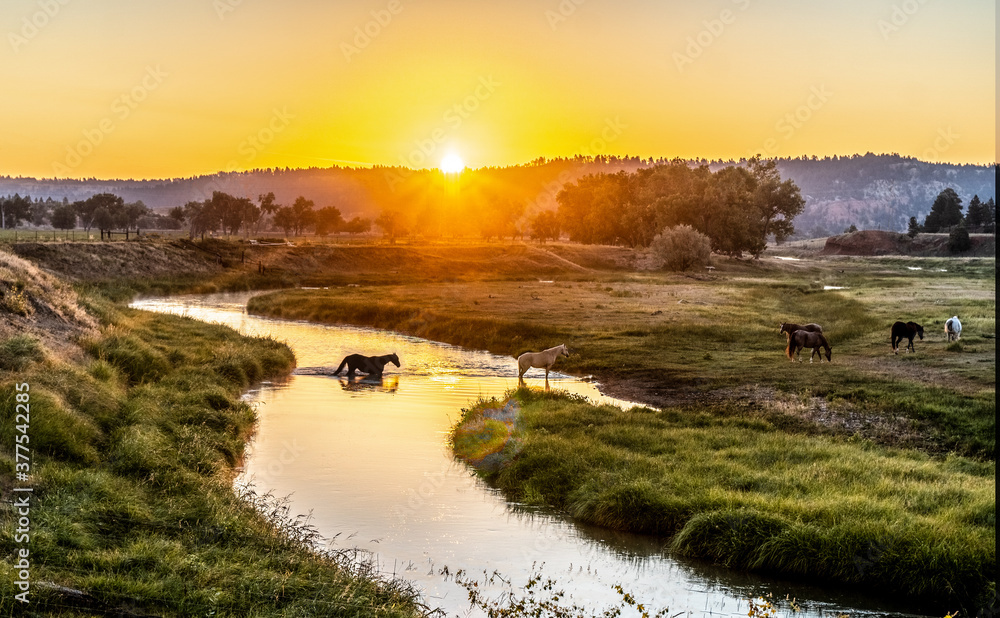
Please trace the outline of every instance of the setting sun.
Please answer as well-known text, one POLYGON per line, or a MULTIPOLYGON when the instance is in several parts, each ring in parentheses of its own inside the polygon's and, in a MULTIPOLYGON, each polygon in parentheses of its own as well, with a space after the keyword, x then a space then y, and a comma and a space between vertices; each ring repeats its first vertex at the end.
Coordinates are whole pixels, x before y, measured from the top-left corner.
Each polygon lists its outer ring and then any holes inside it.
POLYGON ((465 168, 465 164, 461 157, 454 153, 449 153, 443 157, 440 163, 440 168, 443 173, 450 174, 456 174, 462 172, 465 168))

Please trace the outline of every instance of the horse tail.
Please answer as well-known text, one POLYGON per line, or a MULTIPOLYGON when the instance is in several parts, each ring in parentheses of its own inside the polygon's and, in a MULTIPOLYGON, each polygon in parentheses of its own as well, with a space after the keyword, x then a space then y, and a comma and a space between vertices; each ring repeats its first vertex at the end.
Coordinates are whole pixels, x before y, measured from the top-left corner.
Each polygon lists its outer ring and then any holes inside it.
POLYGON ((793 347, 792 338, 792 333, 786 333, 788 338, 788 344, 785 351, 786 354, 789 359, 794 360, 792 348, 793 347))
POLYGON ((346 365, 348 361, 347 357, 346 356, 338 367, 333 373, 333 375, 338 375, 345 366, 346 365))

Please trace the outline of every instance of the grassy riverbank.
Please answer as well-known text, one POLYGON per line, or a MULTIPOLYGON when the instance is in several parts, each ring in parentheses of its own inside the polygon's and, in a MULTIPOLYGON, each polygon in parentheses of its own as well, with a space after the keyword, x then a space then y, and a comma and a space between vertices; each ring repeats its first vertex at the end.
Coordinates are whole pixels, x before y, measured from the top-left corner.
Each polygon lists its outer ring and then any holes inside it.
MULTIPOLYGON (((415 616, 419 613, 413 594, 405 583, 384 581, 348 556, 312 547, 319 540, 311 530, 286 516, 279 502, 268 496, 233 493, 232 479, 255 421, 255 413, 239 396, 253 382, 287 376, 295 361, 286 345, 270 339, 242 337, 228 328, 173 316, 133 311, 94 293, 81 301, 101 324, 80 329, 73 338, 80 344, 54 348, 32 335, 29 320, 25 334, 4 338, 0 352, 0 401, 4 410, 14 411, 17 384, 30 384, 30 423, 16 422, 13 413, 0 418, 0 491, 10 497, 16 464, 12 446, 22 424, 31 443, 30 543, 15 545, 16 511, 7 502, 0 519, 0 615, 26 609, 38 615, 60 614, 278 616, 351 615, 415 616), (16 601, 14 551, 30 549, 30 606, 16 601)), ((35 312, 24 320, 43 314, 43 299, 31 298, 35 312)))
POLYGON ((924 599, 939 610, 984 608, 995 594, 995 464, 956 456, 937 458, 916 452, 784 432, 764 418, 741 414, 686 413, 670 409, 597 407, 565 395, 521 388, 510 395, 522 412, 509 440, 509 425, 483 417, 484 410, 503 408, 508 402, 486 401, 468 409, 452 434, 457 456, 481 465, 486 451, 502 457, 479 470, 518 503, 554 506, 578 520, 618 530, 673 536, 672 549, 683 555, 709 559, 731 567, 804 578, 841 582, 924 599))

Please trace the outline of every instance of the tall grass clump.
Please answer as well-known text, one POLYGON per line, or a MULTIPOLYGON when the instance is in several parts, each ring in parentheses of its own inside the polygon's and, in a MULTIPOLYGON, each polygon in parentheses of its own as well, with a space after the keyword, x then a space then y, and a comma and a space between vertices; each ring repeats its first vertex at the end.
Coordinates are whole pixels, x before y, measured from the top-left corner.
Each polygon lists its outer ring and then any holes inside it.
POLYGON ((29 335, 21 334, 0 340, 0 370, 7 371, 23 371, 30 363, 44 360, 44 354, 38 339, 29 335))

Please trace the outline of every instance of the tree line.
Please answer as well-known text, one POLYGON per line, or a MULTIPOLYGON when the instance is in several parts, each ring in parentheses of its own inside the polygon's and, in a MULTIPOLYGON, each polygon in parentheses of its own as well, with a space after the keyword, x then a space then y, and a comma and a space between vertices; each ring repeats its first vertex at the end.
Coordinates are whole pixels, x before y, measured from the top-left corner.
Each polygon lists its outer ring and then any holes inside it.
POLYGON ((571 239, 578 242, 648 247, 659 233, 667 228, 686 225, 709 238, 712 251, 737 258, 746 253, 758 258, 771 238, 780 242, 794 233, 793 220, 804 208, 805 202, 794 182, 781 178, 775 161, 756 157, 741 165, 728 166, 712 172, 708 165, 691 166, 680 160, 635 171, 589 175, 567 185, 558 194, 558 225, 571 239))
POLYGON ((37 200, 16 194, 0 197, 0 227, 11 229, 23 223, 39 226, 50 225, 56 229, 68 230, 80 227, 86 231, 99 230, 102 238, 114 232, 147 229, 181 229, 186 225, 192 237, 218 232, 249 237, 263 230, 282 230, 288 236, 298 236, 312 232, 322 236, 340 232, 353 234, 366 233, 372 229, 372 220, 357 217, 346 221, 336 207, 315 208, 314 202, 300 196, 288 207, 277 203, 274 193, 260 194, 256 203, 250 199, 215 190, 211 198, 201 201, 190 201, 184 205, 173 208, 165 215, 155 213, 140 200, 129 202, 112 193, 99 193, 71 203, 65 198, 60 202, 51 199, 37 200))
POLYGON ((66 197, 60 202, 49 198, 42 200, 16 194, 0 198, 0 226, 6 229, 14 228, 23 223, 38 226, 50 225, 56 229, 68 230, 82 227, 88 232, 92 229, 98 229, 104 234, 112 231, 145 228, 155 228, 159 229, 176 227, 175 222, 153 212, 140 200, 126 203, 123 198, 110 193, 100 193, 71 203, 66 197))
POLYGON ((995 202, 992 197, 983 203, 977 194, 970 200, 967 210, 963 215, 962 200, 953 189, 949 187, 940 192, 932 204, 931 209, 921 226, 916 217, 911 217, 909 221, 908 234, 911 238, 922 232, 932 233, 949 232, 948 247, 951 252, 956 253, 966 251, 972 247, 970 232, 991 233, 995 234, 995 202))
POLYGON ((972 232, 995 233, 995 203, 992 197, 983 203, 977 194, 970 200, 967 211, 963 214, 962 200, 954 190, 949 187, 940 192, 932 204, 930 212, 926 216, 922 225, 918 224, 916 217, 911 217, 909 227, 911 235, 921 232, 935 233, 940 232, 949 232, 958 227, 963 227, 972 232))
POLYGON ((299 195, 291 205, 279 205, 273 192, 258 195, 256 202, 246 197, 237 197, 221 191, 214 191, 211 198, 201 201, 189 201, 185 205, 171 208, 167 216, 179 223, 188 225, 191 237, 219 231, 229 235, 242 235, 247 238, 267 228, 280 229, 288 236, 300 236, 312 231, 321 236, 342 232, 356 234, 368 232, 372 224, 370 220, 356 217, 348 221, 344 219, 339 209, 333 206, 316 209, 313 201, 299 195))

